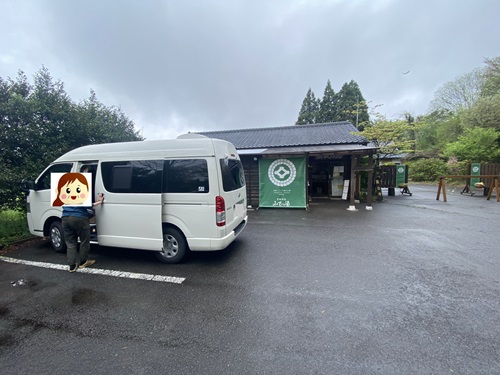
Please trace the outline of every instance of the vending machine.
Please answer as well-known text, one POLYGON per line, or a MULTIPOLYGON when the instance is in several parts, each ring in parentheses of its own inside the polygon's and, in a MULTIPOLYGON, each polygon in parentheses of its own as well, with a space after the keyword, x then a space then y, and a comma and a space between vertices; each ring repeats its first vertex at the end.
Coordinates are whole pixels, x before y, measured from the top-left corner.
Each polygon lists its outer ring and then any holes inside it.
POLYGON ((344 184, 344 166, 334 166, 333 169, 331 180, 331 196, 334 197, 341 197, 343 192, 344 184))

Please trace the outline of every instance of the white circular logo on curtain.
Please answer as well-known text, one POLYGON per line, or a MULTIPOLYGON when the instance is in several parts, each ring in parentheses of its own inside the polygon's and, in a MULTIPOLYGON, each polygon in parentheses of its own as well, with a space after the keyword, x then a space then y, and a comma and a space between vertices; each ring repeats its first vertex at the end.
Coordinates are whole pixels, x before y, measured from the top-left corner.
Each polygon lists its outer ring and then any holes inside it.
POLYGON ((404 173, 405 169, 403 167, 399 167, 398 170, 399 173, 404 173))
POLYGON ((478 170, 480 170, 478 166, 474 166, 472 169, 473 172, 476 173, 480 171, 478 170))
POLYGON ((297 174, 296 168, 294 164, 290 161, 286 159, 276 159, 270 166, 268 170, 268 176, 270 180, 274 185, 282 187, 290 185, 295 179, 297 174))

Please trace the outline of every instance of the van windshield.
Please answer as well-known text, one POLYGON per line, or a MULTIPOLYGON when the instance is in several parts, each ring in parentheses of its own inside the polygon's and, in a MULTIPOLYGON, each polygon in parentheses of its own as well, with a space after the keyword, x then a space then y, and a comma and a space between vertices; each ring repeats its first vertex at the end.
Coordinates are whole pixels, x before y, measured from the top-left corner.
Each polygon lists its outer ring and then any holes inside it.
POLYGON ((243 167, 240 160, 232 159, 220 159, 221 173, 222 174, 223 188, 224 191, 231 191, 236 190, 245 186, 245 180, 243 167))

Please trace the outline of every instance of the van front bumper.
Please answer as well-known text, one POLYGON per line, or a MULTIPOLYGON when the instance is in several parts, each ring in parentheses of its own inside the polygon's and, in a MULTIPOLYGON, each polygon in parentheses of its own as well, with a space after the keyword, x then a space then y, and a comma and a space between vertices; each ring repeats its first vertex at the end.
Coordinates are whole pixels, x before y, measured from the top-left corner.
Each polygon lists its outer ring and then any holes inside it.
POLYGON ((29 211, 27 214, 27 219, 28 227, 29 231, 32 235, 42 237, 44 236, 43 231, 37 231, 35 230, 33 224, 32 215, 29 211))

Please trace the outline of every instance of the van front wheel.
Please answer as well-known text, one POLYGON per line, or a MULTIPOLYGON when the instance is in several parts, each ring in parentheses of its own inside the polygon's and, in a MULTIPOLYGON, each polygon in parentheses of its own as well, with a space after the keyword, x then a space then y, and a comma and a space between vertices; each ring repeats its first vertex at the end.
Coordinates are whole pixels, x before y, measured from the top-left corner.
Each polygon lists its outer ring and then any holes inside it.
POLYGON ((64 253, 66 250, 66 244, 64 238, 64 234, 61 222, 59 221, 55 221, 51 223, 49 231, 50 239, 52 246, 56 252, 60 253, 64 253))
POLYGON ((169 227, 164 230, 163 239, 163 250, 155 253, 157 258, 161 261, 165 263, 173 264, 181 262, 185 257, 187 253, 187 244, 185 239, 182 233, 174 228, 169 227))

